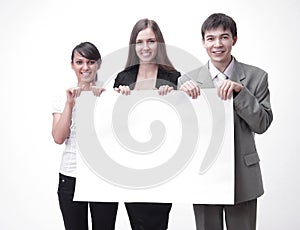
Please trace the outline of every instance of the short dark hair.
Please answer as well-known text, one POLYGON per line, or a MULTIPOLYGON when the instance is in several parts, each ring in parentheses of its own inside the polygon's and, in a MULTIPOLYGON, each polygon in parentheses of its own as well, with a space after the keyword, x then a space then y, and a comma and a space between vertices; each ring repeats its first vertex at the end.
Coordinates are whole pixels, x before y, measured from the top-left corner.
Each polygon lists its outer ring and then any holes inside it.
POLYGON ((73 64, 74 55, 76 51, 78 53, 85 58, 96 61, 100 64, 101 62, 101 56, 99 51, 95 45, 89 42, 82 42, 73 49, 71 57, 71 61, 73 64))
POLYGON ((231 32, 233 37, 233 38, 237 36, 237 29, 235 21, 229 16, 225 14, 221 13, 214 13, 207 18, 202 25, 201 31, 202 37, 204 40, 205 32, 209 30, 219 28, 217 27, 223 26, 223 30, 230 29, 231 32))

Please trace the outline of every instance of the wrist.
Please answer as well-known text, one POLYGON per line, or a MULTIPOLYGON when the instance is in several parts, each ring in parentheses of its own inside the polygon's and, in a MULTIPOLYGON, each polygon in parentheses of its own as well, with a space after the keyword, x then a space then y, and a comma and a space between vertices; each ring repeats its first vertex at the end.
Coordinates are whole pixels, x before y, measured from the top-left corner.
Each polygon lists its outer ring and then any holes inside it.
POLYGON ((233 98, 235 98, 244 88, 243 84, 242 86, 241 84, 240 87, 234 90, 233 93, 233 98))
POLYGON ((66 101, 65 106, 66 107, 71 108, 69 109, 73 109, 75 102, 76 101, 66 101))

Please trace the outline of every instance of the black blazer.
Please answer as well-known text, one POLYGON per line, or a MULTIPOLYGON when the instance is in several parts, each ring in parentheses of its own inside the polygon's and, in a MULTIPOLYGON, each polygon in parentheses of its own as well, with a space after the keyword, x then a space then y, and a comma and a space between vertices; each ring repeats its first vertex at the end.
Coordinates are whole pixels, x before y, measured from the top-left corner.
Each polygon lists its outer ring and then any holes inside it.
MULTIPOLYGON (((136 66, 129 67, 119 73, 118 74, 115 80, 115 81, 113 88, 121 86, 119 85, 124 85, 128 86, 132 90, 134 89, 137 78, 138 71, 139 67, 139 65, 134 65, 136 66)), ((165 85, 171 86, 175 89, 177 89, 178 78, 181 76, 180 72, 176 71, 167 71, 159 67, 158 70, 156 84, 156 86, 157 90, 160 86, 165 85)))

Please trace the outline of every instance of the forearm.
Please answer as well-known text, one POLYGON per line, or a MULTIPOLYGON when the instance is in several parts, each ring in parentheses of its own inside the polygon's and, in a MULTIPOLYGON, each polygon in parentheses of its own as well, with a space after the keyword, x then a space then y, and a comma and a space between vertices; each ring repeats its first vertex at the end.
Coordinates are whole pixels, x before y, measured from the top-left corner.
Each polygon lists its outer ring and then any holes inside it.
POLYGON ((65 139, 69 136, 70 131, 70 127, 72 116, 73 104, 71 103, 66 102, 63 112, 59 115, 61 116, 55 116, 54 114, 54 118, 52 131, 52 135, 54 139, 55 143, 60 144, 64 143, 65 139))

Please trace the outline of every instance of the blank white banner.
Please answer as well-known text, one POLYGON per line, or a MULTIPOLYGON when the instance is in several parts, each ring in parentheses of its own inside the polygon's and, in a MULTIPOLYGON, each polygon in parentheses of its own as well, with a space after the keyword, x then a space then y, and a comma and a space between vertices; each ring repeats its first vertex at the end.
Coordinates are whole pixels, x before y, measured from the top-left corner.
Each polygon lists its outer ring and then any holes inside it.
POLYGON ((159 202, 212 204, 234 204, 234 160, 233 107, 232 100, 224 101, 218 98, 216 89, 204 89, 198 99, 191 99, 184 93, 180 91, 173 91, 165 96, 158 95, 158 91, 132 91, 130 96, 121 95, 113 91, 105 91, 100 97, 96 97, 90 92, 83 92, 76 102, 76 122, 77 142, 80 153, 77 158, 77 180, 74 200, 81 201, 159 202))

